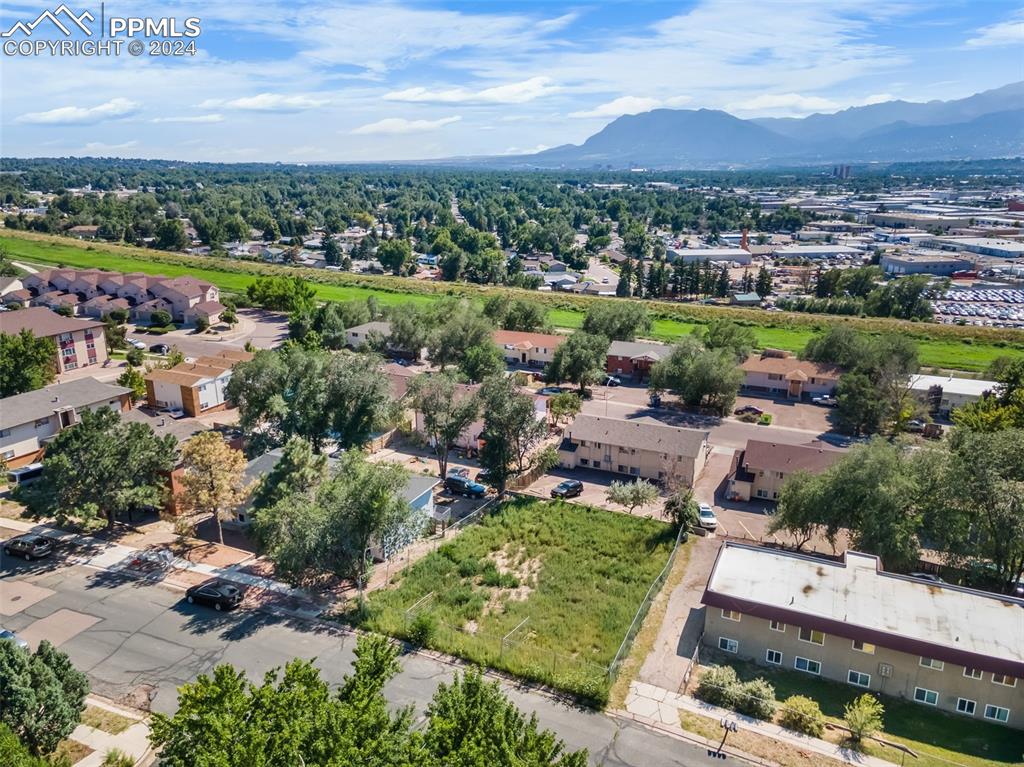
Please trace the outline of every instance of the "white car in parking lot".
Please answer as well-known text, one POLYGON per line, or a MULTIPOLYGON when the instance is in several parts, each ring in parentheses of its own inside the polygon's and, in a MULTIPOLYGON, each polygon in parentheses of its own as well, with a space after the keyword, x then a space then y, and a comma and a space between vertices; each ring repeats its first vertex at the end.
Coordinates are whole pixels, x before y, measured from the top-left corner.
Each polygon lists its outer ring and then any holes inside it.
POLYGON ((698 522, 701 527, 707 530, 712 531, 716 530, 718 525, 718 521, 711 506, 706 503, 700 503, 698 509, 699 518, 698 522))

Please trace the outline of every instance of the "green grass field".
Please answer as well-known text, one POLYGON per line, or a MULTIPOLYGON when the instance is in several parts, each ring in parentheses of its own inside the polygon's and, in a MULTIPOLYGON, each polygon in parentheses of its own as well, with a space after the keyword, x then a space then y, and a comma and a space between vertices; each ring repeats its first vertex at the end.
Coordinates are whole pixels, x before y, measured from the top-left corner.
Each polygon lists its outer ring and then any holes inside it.
POLYGON ((523 499, 507 503, 477 526, 472 526, 406 570, 396 586, 371 594, 362 627, 399 637, 420 641, 435 649, 562 689, 600 703, 605 702, 609 685, 607 671, 649 587, 666 562, 676 539, 668 525, 648 519, 568 504, 523 499), (405 612, 423 600, 412 614, 405 612))
MULTIPOLYGON (((151 259, 160 257, 161 253, 129 249, 100 245, 95 247, 66 240, 31 239, 20 236, 0 236, 0 243, 14 259, 40 265, 63 265, 79 268, 93 267, 126 272, 134 271, 171 276, 188 274, 211 281, 226 291, 242 293, 256 275, 227 270, 239 268, 239 263, 226 261, 226 270, 178 263, 161 263, 151 259)), ((1005 341, 985 342, 973 338, 955 339, 918 338, 920 364, 925 368, 937 368, 981 372, 1000 355, 1024 356, 1024 348, 1007 345, 1005 341)), ((405 303, 425 304, 439 299, 442 293, 401 292, 402 283, 395 279, 397 290, 383 290, 370 287, 312 282, 318 297, 324 300, 366 299, 373 294, 384 306, 405 303)), ((799 352, 816 330, 806 326, 753 325, 758 346, 799 352)), ((701 323, 674 319, 656 318, 650 335, 657 340, 671 342, 694 331, 701 323)), ((584 312, 576 309, 549 308, 548 319, 556 328, 575 329, 582 325, 584 312)), ((817 320, 824 322, 829 318, 818 315, 817 320)), ((1021 344, 1024 344, 1024 332, 1020 332, 1021 344)))

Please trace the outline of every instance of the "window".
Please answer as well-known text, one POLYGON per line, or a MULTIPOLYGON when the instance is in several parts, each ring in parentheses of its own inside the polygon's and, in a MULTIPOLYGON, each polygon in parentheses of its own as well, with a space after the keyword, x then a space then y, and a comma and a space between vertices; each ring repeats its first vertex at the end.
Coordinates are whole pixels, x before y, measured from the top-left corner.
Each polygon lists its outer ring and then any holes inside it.
POLYGON ((975 679, 979 680, 983 678, 983 672, 979 669, 969 668, 965 667, 963 672, 963 676, 967 678, 975 679))
POLYGON ((854 670, 848 670, 848 682, 853 685, 866 688, 870 686, 870 675, 854 670))
POLYGON ((770 623, 770 630, 784 633, 786 630, 786 624, 775 620, 771 620, 770 623))
POLYGON ((618 472, 621 473, 626 473, 627 471, 627 467, 625 466, 620 464, 619 466, 618 464, 618 472))
POLYGON ((63 357, 73 357, 75 354, 75 350, 72 346, 61 350, 63 357))
POLYGON ((3 459, 6 460, 13 458, 15 454, 15 450, 6 450, 2 455, 3 459))
POLYGON ((824 633, 820 631, 801 627, 799 633, 799 640, 819 645, 823 645, 824 641, 824 633))
POLYGON ((724 637, 719 637, 719 649, 731 653, 738 653, 738 644, 737 640, 731 639, 724 637))
POLYGON ((95 349, 95 343, 92 341, 87 341, 86 346, 87 349, 95 349))
POLYGON ((59 342, 66 342, 71 341, 73 337, 71 333, 64 333, 59 335, 59 342))
POLYGON ((794 662, 794 668, 797 670, 816 675, 820 675, 821 665, 819 661, 812 660, 797 656, 794 662))
POLYGON ((943 662, 931 658, 921 657, 920 662, 920 666, 939 671, 943 670, 944 666, 943 662))
POLYGON ((989 704, 985 706, 984 716, 985 718, 1003 723, 1007 723, 1009 718, 1010 709, 989 704))
POLYGON ((736 611, 722 609, 721 614, 723 618, 729 620, 739 622, 741 619, 740 613, 736 611))
POLYGON ((772 649, 767 649, 765 659, 768 664, 777 665, 781 665, 783 661, 783 654, 779 651, 772 649))
POLYGON ((639 475, 639 469, 634 467, 633 467, 629 469, 629 474, 635 476, 639 475))
POLYGON ((976 703, 975 701, 963 698, 958 698, 956 708, 957 712, 969 715, 975 715, 976 703))
POLYGON ((0 438, 5 438, 11 436, 11 429, 0 429, 0 438))
POLYGON ((768 491, 762 489, 758 489, 756 493, 757 497, 762 498, 768 498, 769 494, 768 491))
POLYGON ((580 465, 585 466, 589 465, 589 460, 585 458, 580 458, 579 461, 580 465))
POLYGON ((915 689, 914 696, 914 700, 918 702, 933 706, 937 705, 938 699, 938 692, 919 687, 915 689))
POLYGON ((65 371, 73 370, 77 368, 77 362, 66 362, 64 366, 65 371))
POLYGON ((47 426, 49 423, 49 418, 41 418, 35 420, 34 424, 35 428, 39 428, 47 426))
POLYGON ((868 654, 874 654, 876 648, 874 644, 869 643, 858 640, 852 640, 852 649, 856 651, 868 654))

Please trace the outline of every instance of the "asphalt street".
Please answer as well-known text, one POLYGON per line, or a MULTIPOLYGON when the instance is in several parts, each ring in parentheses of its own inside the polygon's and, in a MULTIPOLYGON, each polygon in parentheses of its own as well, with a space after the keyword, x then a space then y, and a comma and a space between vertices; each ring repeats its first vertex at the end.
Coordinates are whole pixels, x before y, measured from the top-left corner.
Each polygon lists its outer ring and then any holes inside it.
MULTIPOLYGON (((258 612, 220 613, 184 602, 181 591, 78 566, 63 566, 56 562, 27 564, 4 557, 0 590, 9 590, 5 603, 14 607, 0 618, 4 627, 22 633, 37 621, 64 609, 71 622, 88 626, 59 645, 90 678, 94 692, 115 699, 148 693, 153 711, 172 712, 176 706, 176 686, 211 671, 217 663, 230 663, 246 671, 254 679, 296 657, 314 659, 326 679, 337 684, 350 669, 356 638, 338 629, 258 612), (53 591, 47 596, 26 597, 19 609, 20 591, 29 584, 53 591)), ((536 712, 542 725, 557 732, 572 749, 587 748, 593 765, 640 767, 721 763, 708 755, 705 748, 680 741, 637 724, 571 705, 535 690, 504 684, 509 695, 523 711, 536 712)), ((450 679, 455 670, 449 663, 422 654, 404 655, 401 672, 386 686, 387 699, 396 706, 412 705, 420 716, 439 683, 450 679)))

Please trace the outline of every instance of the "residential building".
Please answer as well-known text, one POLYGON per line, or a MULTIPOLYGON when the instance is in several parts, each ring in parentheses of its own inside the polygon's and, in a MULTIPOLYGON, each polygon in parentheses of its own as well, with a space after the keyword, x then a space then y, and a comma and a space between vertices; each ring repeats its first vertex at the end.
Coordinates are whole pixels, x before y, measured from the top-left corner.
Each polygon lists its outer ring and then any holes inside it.
POLYGON ((731 500, 748 501, 755 499, 777 501, 783 483, 794 472, 821 473, 843 456, 843 452, 829 447, 824 443, 816 442, 805 445, 789 445, 757 440, 748 440, 744 449, 735 451, 734 467, 728 478, 726 494, 731 500))
POLYGON ((821 395, 829 395, 834 392, 842 371, 837 367, 798 359, 788 352, 766 348, 761 354, 753 354, 740 365, 745 377, 743 387, 749 391, 766 393, 775 396, 798 399, 821 395))
POLYGON ((734 293, 730 299, 730 303, 735 305, 747 307, 756 307, 760 305, 763 299, 755 292, 748 292, 744 293, 734 293))
POLYGON ((182 276, 171 279, 162 279, 152 282, 149 286, 149 290, 154 296, 165 299, 171 304, 171 314, 173 319, 178 322, 193 322, 198 315, 194 309, 199 305, 217 304, 216 315, 224 308, 219 305, 219 288, 211 283, 186 276, 182 276))
POLYGON ((705 606, 703 644, 728 656, 839 681, 864 690, 889 695, 970 718, 1024 729, 1024 600, 886 572, 876 556, 847 551, 840 562, 787 551, 728 542, 720 549, 701 601, 705 606))
POLYGON ((629 420, 585 414, 580 414, 567 429, 558 450, 560 467, 567 469, 583 468, 599 470, 662 482, 670 481, 692 486, 704 468, 710 453, 709 431, 670 426, 650 417, 629 420))
POLYGON ((976 379, 955 378, 951 376, 915 375, 910 378, 910 388, 914 395, 927 405, 937 403, 936 414, 948 418, 954 409, 979 401, 983 397, 997 390, 998 382, 976 379))
POLYGON ((880 264, 886 274, 899 275, 925 274, 939 276, 951 276, 957 272, 972 269, 974 265, 972 261, 941 253, 903 253, 886 254, 881 257, 880 264))
POLYGON ((14 335, 27 328, 37 337, 52 338, 57 346, 56 364, 58 374, 92 365, 100 365, 108 359, 102 322, 64 317, 44 307, 30 307, 25 309, 0 313, 0 333, 14 335))
POLYGON ((390 336, 391 330, 391 323, 383 321, 372 321, 361 325, 355 326, 346 330, 346 344, 353 349, 358 349, 364 345, 371 333, 379 334, 386 339, 390 336))
POLYGON ((10 277, 0 277, 0 297, 6 298, 9 294, 20 291, 24 289, 24 285, 19 277, 12 276, 10 277))
POLYGON ((612 341, 609 347, 606 360, 606 370, 609 375, 624 376, 637 381, 642 381, 648 378, 653 365, 667 357, 671 350, 668 345, 652 342, 624 341, 612 341))
POLYGON ((10 468, 15 468, 38 461, 44 453, 45 445, 63 430, 80 422, 82 411, 108 407, 119 412, 131 409, 131 391, 126 388, 103 383, 91 377, 87 377, 0 399, 0 455, 10 468))
POLYGON ((204 413, 225 409, 229 406, 226 390, 235 364, 251 360, 254 354, 239 350, 224 350, 216 355, 199 357, 193 362, 183 362, 170 369, 154 369, 146 374, 147 404, 152 408, 183 412, 187 416, 194 417, 204 413))
POLYGON ((498 330, 494 332, 494 341, 502 351, 505 358, 510 364, 523 365, 534 367, 543 367, 552 361, 555 351, 568 336, 516 331, 498 330))

